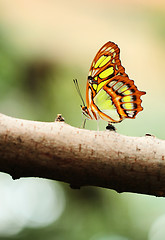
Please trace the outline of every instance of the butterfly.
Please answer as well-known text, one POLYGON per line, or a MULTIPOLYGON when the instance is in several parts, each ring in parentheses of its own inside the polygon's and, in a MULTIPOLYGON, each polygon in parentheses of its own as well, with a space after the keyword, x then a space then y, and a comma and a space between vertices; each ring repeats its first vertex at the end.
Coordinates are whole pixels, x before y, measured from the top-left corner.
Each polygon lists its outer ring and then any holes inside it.
POLYGON ((143 91, 139 91, 135 85, 133 80, 131 80, 125 72, 125 68, 121 65, 120 56, 119 58, 120 50, 118 45, 110 41, 103 45, 96 55, 91 65, 88 76, 86 88, 86 107, 81 95, 77 80, 74 81, 80 96, 83 102, 83 106, 81 106, 82 112, 88 119, 96 120, 101 119, 107 121, 110 123, 117 123, 121 121, 126 118, 130 118, 134 119, 139 112, 143 110, 143 108, 141 105, 142 100, 139 98, 143 95, 147 93, 143 91))

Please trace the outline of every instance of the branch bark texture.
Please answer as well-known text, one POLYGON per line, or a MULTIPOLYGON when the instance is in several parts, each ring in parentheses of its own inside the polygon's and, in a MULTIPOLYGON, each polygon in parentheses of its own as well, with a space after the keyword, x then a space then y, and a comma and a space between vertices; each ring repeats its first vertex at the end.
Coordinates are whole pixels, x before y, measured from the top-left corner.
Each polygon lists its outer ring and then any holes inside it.
POLYGON ((82 186, 96 186, 113 189, 119 192, 131 192, 161 196, 165 196, 165 141, 156 138, 152 136, 136 137, 132 137, 124 136, 114 132, 108 131, 93 131, 76 128, 69 125, 63 122, 40 122, 17 119, 0 114, 0 171, 10 174, 15 179, 22 177, 39 177, 57 180, 69 183, 74 188, 78 188, 82 186))

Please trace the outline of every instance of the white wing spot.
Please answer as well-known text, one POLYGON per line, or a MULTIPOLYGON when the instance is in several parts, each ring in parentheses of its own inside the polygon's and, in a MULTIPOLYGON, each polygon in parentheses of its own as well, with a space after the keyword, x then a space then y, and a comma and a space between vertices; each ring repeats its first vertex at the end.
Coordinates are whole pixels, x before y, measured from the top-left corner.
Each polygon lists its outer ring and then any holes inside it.
POLYGON ((98 69, 94 70, 92 72, 92 77, 100 70, 98 69))

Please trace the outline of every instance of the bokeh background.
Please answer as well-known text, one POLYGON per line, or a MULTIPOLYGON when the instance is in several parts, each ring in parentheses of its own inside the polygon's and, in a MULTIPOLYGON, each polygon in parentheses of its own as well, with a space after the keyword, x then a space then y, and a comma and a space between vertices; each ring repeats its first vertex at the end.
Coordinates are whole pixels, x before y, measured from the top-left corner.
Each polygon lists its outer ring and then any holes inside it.
MULTIPOLYGON (((165 99, 164 91, 165 87, 164 75, 165 63, 165 0, 127 0, 123 1, 99 0, 67 1, 47 0, 0 0, 0 112, 15 117, 33 120, 46 121, 53 121, 60 112, 67 123, 77 127, 81 126, 82 120, 80 106, 81 102, 73 84, 73 79, 78 78, 83 97, 85 97, 86 79, 91 62, 99 49, 104 43, 110 40, 118 44, 121 50, 121 60, 130 78, 134 80, 139 89, 147 92, 146 96, 142 96, 144 111, 140 112, 135 120, 126 120, 116 126, 119 133, 132 136, 142 136, 146 133, 150 133, 161 139, 165 139, 164 123, 165 111, 164 103, 165 99)), ((150 196, 127 193, 119 194, 112 190, 90 187, 83 188, 79 190, 73 190, 66 184, 48 180, 30 178, 13 181, 8 174, 0 174, 0 239, 16 239, 81 240, 165 240, 165 199, 150 196)), ((86 128, 96 130, 98 124, 94 121, 88 121, 86 128)), ((100 122, 100 130, 105 130, 106 123, 100 122)))

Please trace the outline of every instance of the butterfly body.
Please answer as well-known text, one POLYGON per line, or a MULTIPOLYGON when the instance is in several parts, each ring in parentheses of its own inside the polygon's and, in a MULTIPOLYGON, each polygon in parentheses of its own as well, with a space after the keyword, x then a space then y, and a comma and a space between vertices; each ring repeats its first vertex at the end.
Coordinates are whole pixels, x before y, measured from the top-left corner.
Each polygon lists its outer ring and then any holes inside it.
POLYGON ((86 88, 86 106, 82 106, 82 112, 87 118, 97 120, 102 119, 111 123, 115 123, 120 122, 125 118, 135 118, 138 112, 142 111, 143 109, 141 105, 142 100, 139 98, 146 93, 143 91, 139 91, 135 85, 133 80, 130 80, 128 76, 125 72, 125 70, 121 63, 119 56, 120 50, 116 44, 112 42, 107 42, 98 52, 95 57, 91 65, 88 76, 86 88))

